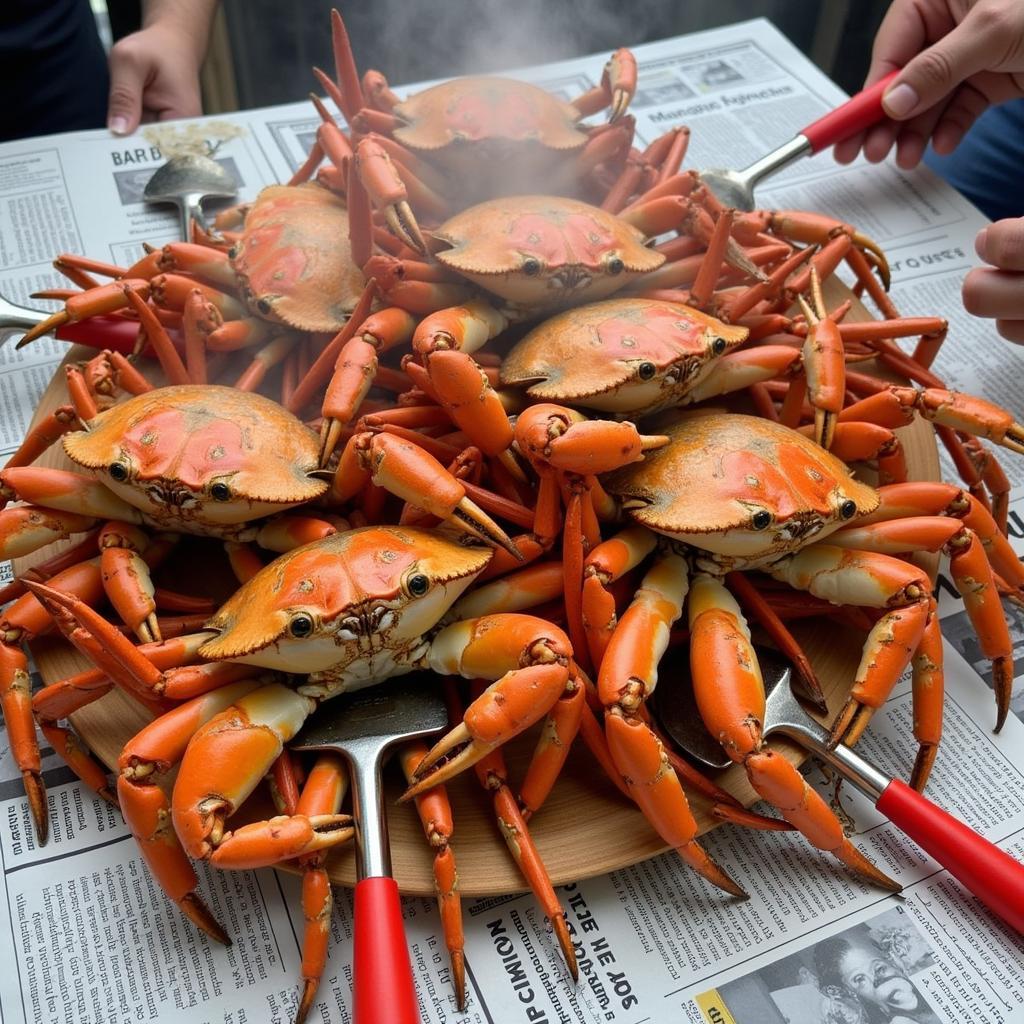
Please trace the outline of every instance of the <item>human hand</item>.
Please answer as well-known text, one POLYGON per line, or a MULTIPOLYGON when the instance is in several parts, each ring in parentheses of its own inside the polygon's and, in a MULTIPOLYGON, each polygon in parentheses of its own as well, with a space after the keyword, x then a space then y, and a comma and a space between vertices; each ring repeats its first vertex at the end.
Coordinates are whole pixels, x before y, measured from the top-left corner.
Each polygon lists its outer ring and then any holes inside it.
POLYGON ((994 222, 978 234, 975 245, 978 256, 992 266, 972 269, 966 276, 963 286, 963 301, 967 311, 977 316, 996 319, 996 328, 1003 337, 1013 342, 1024 343, 1024 218, 1012 218, 994 222))
POLYGON ((115 135, 126 135, 134 132, 142 120, 162 120, 201 115, 202 109, 198 75, 206 49, 206 39, 173 19, 161 19, 119 40, 112 48, 109 56, 110 84, 107 125, 115 135))
POLYGON ((866 85, 870 85, 894 69, 903 69, 882 100, 889 117, 870 129, 835 146, 836 160, 848 164, 862 148, 868 161, 881 162, 896 143, 898 166, 908 169, 918 165, 930 139, 936 152, 944 156, 953 150, 979 115, 989 106, 1024 96, 1024 4, 1017 0, 894 0, 877 34, 866 85))

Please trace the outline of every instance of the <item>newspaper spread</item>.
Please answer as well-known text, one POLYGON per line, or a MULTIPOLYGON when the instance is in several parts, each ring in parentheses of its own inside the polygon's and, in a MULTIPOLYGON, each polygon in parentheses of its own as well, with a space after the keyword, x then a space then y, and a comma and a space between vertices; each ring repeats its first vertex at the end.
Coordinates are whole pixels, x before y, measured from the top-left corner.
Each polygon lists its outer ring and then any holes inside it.
MULTIPOLYGON (((722 828, 707 839, 712 853, 752 896, 743 903, 721 898, 670 854, 562 890, 582 969, 578 986, 566 979, 544 917, 529 896, 465 903, 470 1003, 464 1016, 454 1009, 438 915, 428 900, 406 899, 408 935, 424 1021, 662 1024, 673 1022, 1008 1022, 1024 1020, 1024 945, 862 799, 844 790, 856 841, 906 888, 893 898, 862 885, 793 836, 722 828)), ((37 849, 18 776, 6 747, 0 753, 0 963, 0 1019, 6 1024, 29 1022, 290 1022, 296 998, 302 920, 296 879, 276 872, 200 872, 203 893, 235 941, 225 950, 195 932, 155 886, 117 812, 93 798, 49 752, 45 765, 54 836, 37 849)), ((1020 415, 1024 350, 999 341, 991 325, 965 315, 959 299, 960 280, 975 260, 972 240, 985 219, 927 170, 835 165, 828 154, 798 164, 760 189, 763 206, 823 209, 856 225, 881 243, 893 261, 895 302, 905 314, 949 316, 953 326, 935 368, 950 384, 1000 402, 1020 415)), ((32 291, 61 283, 49 263, 57 252, 72 250, 124 265, 138 257, 144 240, 158 245, 175 237, 174 214, 140 202, 145 181, 171 148, 166 133, 116 140, 99 131, 0 145, 0 291, 23 303, 32 291)), ((643 144, 677 123, 694 129, 686 166, 746 165, 845 97, 766 21, 752 22, 639 47, 640 89, 633 106, 643 144)), ((929 788, 931 797, 1018 857, 1024 857, 1024 688, 1018 677, 1011 717, 1000 736, 991 733, 994 711, 984 663, 955 590, 942 586, 947 669, 946 736, 929 788)), ((309 148, 318 120, 305 102, 172 128, 207 140, 239 180, 243 199, 291 173, 309 148)), ((16 352, 11 344, 0 349, 0 454, 14 449, 64 347, 50 341, 16 352)), ((885 769, 905 779, 912 759, 909 685, 905 680, 871 724, 862 749, 885 769)), ((333 951, 312 1019, 349 1021, 352 918, 348 894, 339 893, 332 925, 333 951)), ((605 57, 600 56, 525 71, 524 76, 570 97, 597 82, 605 57)), ((1010 538, 1024 553, 1024 460, 1003 459, 1016 487, 1010 538)), ((1018 653, 1017 672, 1024 673, 1024 613, 1006 605, 1018 653)))

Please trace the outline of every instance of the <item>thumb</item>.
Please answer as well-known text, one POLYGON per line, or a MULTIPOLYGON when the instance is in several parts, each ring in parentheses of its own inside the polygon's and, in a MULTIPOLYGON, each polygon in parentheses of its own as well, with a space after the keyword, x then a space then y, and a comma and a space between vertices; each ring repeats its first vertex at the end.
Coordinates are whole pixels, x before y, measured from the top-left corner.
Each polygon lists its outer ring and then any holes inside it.
POLYGON ((905 120, 934 106, 946 98, 963 80, 990 66, 995 45, 996 22, 975 6, 963 21, 936 43, 923 51, 907 63, 893 85, 886 91, 882 101, 886 113, 895 120, 905 120))
POLYGON ((110 54, 110 87, 108 103, 107 126, 114 135, 128 135, 135 131, 141 120, 143 91, 146 75, 145 69, 131 54, 119 51, 115 45, 110 54))

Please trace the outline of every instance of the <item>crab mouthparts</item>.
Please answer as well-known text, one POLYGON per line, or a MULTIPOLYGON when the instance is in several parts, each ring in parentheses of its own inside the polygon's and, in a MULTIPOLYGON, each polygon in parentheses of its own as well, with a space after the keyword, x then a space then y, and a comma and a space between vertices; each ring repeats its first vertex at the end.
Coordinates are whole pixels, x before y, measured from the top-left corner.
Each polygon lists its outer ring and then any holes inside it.
POLYGON ((195 504, 198 500, 196 494, 187 487, 169 482, 157 482, 147 487, 146 492, 150 500, 155 504, 173 507, 182 508, 189 504, 195 504))
POLYGON ((785 537, 792 540, 799 540, 813 535, 821 530, 824 524, 823 519, 817 513, 806 512, 795 516, 784 524, 779 532, 785 537))
POLYGON ((583 289, 589 286, 592 280, 592 275, 584 266, 572 265, 561 269, 549 279, 551 287, 558 290, 569 292, 583 289))

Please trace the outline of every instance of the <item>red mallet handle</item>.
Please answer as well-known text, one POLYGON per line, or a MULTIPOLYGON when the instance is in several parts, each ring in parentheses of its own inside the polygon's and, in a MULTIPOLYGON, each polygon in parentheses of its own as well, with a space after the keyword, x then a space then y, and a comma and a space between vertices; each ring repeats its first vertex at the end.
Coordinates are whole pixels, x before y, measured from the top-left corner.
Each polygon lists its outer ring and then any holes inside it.
POLYGON ((353 976, 354 998, 354 1024, 421 1024, 413 981, 409 953, 404 930, 397 883, 390 877, 369 877, 358 882, 354 892, 354 955, 353 976))
POLYGON ((944 867, 993 912, 1019 933, 1024 934, 1024 865, 997 847, 965 824, 942 810, 926 798, 899 780, 892 780, 877 801, 877 808, 944 867))
POLYGON ((848 101, 811 124, 800 133, 809 140, 813 154, 819 152, 875 124, 886 116, 881 103, 882 96, 899 72, 894 70, 870 87, 853 96, 848 101))

